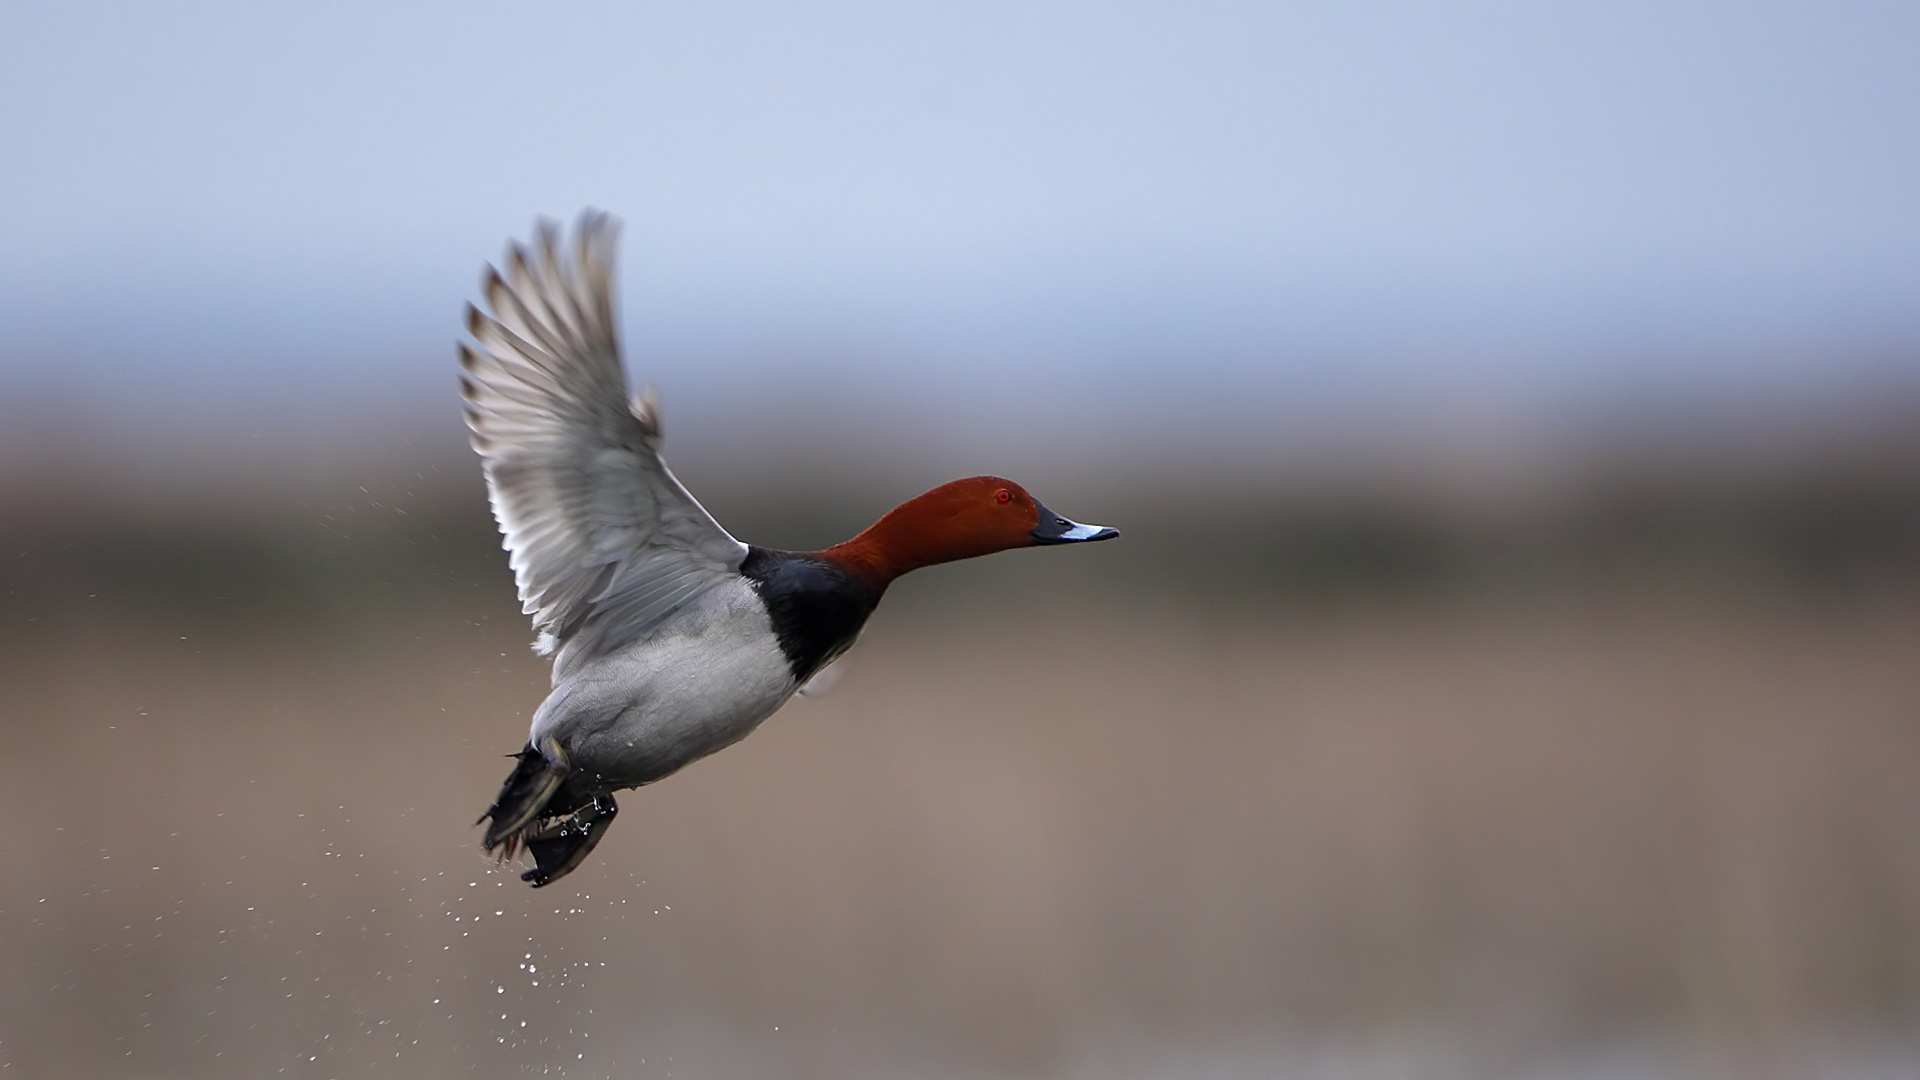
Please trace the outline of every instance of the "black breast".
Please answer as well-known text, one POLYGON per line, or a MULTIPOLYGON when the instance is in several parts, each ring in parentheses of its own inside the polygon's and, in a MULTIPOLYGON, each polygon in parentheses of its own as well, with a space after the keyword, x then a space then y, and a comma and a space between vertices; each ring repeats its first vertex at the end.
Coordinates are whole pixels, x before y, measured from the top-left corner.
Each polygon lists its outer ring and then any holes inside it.
POLYGON ((740 570, 766 603, 781 648, 797 679, 803 682, 850 645, 879 601, 880 593, 834 562, 815 556, 751 546, 740 570))

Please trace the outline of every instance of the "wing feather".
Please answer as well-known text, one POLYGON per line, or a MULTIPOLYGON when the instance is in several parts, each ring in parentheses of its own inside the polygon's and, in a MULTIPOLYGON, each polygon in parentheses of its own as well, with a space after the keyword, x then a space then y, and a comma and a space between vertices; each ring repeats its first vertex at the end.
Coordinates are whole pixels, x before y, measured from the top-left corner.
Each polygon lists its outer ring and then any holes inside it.
POLYGON ((630 402, 619 350, 612 298, 615 224, 609 216, 590 212, 582 216, 570 251, 550 221, 539 224, 532 251, 512 245, 503 272, 489 267, 481 286, 488 311, 469 305, 465 324, 476 345, 460 344, 463 405, 526 614, 531 615, 543 652, 565 645, 562 659, 608 653, 640 639, 739 567, 747 549, 724 531, 675 478, 659 455, 658 410, 651 398, 630 402))

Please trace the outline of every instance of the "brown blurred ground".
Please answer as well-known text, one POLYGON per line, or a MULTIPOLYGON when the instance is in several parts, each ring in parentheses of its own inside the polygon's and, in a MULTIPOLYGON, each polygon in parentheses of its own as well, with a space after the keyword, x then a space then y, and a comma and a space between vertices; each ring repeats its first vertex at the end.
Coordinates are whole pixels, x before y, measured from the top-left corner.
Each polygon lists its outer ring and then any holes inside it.
MULTIPOLYGON (((493 792, 546 684, 473 482, 416 476, 256 495, 216 513, 159 499, 16 498, 7 522, 0 663, 0 855, 0 1077, 659 1076, 663 1077, 1914 1076, 1920 1054, 1920 503, 1908 469, 1666 479, 1609 472, 1540 499, 1472 504, 1399 488, 1145 490, 1123 481, 1045 496, 1064 511, 1124 527, 1122 542, 1084 550, 1020 552, 908 580, 887 601, 834 696, 796 702, 743 745, 622 801, 625 813, 590 863, 558 887, 532 892, 479 857, 470 823, 493 792)), ((713 508, 747 538, 799 546, 851 530, 895 493, 799 500, 753 520, 754 492, 718 485, 713 508)))

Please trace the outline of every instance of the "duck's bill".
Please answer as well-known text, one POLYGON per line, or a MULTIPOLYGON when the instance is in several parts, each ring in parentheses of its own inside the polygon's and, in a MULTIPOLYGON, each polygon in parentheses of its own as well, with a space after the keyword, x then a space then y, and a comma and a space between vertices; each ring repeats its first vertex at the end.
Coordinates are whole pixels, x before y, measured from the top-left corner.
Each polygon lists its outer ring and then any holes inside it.
POLYGON ((1109 540, 1118 536, 1118 530, 1106 526, 1077 523, 1058 515, 1036 503, 1039 518, 1039 522, 1030 534, 1032 543, 1036 545, 1049 545, 1109 540))

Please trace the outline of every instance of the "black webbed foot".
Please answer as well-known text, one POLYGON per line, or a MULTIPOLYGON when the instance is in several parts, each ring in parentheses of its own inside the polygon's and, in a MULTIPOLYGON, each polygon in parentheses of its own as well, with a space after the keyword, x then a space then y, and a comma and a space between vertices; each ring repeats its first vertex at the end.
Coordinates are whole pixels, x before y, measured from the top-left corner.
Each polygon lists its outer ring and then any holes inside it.
POLYGON ((521 878, 537 888, 552 883, 576 868, 599 841, 617 814, 619 808, 610 794, 599 794, 589 804, 525 837, 525 845, 537 864, 522 874, 521 878))

